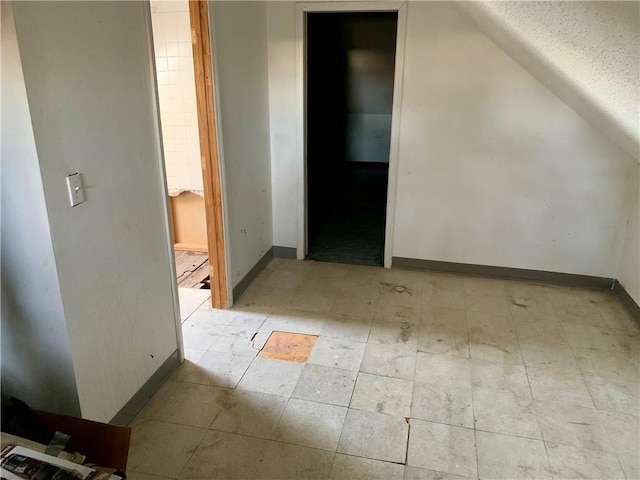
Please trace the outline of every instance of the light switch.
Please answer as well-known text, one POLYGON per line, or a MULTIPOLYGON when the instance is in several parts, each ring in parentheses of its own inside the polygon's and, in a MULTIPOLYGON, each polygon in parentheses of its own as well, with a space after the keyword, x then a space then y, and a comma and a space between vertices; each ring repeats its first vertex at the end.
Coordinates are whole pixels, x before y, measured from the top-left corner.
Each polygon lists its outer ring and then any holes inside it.
POLYGON ((81 179, 81 175, 77 172, 66 177, 67 184, 70 203, 72 207, 84 202, 85 198, 81 179))

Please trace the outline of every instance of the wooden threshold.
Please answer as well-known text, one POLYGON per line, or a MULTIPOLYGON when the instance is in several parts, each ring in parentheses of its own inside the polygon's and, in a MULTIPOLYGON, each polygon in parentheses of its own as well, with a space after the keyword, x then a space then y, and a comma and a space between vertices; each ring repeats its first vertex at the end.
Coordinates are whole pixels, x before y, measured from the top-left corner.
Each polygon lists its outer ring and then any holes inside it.
POLYGON ((204 191, 211 288, 211 303, 214 308, 225 309, 229 307, 223 222, 221 173, 217 139, 215 111, 214 83, 207 2, 200 0, 188 1, 191 27, 196 93, 197 108, 204 191))
POLYGON ((174 250, 179 251, 188 251, 206 253, 208 252, 208 247, 206 244, 186 243, 174 243, 174 250))

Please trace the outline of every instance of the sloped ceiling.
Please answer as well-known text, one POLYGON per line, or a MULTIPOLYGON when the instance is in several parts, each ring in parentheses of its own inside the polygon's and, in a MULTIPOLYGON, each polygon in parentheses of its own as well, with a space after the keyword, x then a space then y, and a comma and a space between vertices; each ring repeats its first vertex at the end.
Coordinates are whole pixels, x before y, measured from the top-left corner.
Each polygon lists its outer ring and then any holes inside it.
POLYGON ((639 113, 640 91, 640 2, 591 2, 585 1, 515 2, 456 2, 457 8, 485 34, 517 61, 548 88, 633 157, 639 160, 640 140, 639 113))

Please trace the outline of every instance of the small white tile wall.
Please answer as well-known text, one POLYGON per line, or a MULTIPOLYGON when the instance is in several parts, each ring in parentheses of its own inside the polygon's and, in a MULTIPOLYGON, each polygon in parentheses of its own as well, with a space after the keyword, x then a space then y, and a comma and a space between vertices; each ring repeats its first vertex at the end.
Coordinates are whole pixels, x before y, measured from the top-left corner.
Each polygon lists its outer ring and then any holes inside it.
POLYGON ((151 6, 154 43, 161 119, 166 169, 169 193, 172 197, 184 191, 189 191, 202 195, 203 187, 199 144, 193 61, 190 37, 190 26, 187 0, 178 2, 152 1, 151 6))

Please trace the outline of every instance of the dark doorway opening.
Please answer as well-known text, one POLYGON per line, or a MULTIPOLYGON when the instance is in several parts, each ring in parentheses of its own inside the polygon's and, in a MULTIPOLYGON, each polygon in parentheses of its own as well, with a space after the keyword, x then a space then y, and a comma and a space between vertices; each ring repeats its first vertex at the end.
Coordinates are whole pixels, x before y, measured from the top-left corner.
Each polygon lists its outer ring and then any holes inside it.
POLYGON ((383 265, 386 208, 397 25, 397 12, 355 12, 351 13, 309 13, 307 19, 307 150, 308 258, 320 261, 372 265, 383 265))

